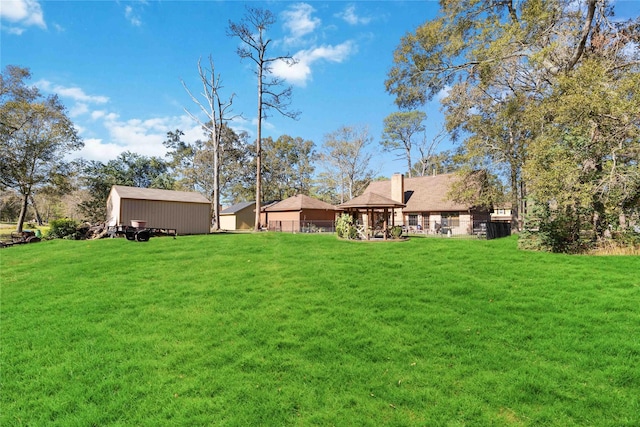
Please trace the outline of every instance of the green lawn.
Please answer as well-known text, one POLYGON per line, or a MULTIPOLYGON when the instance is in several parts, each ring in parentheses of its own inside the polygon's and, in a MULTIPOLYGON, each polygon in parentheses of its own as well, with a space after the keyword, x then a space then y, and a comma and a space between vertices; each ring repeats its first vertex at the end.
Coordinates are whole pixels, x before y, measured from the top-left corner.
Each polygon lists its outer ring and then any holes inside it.
POLYGON ((220 426, 640 426, 640 257, 587 257, 517 251, 515 237, 494 241, 414 238, 406 242, 371 243, 339 241, 333 235, 257 234, 154 238, 144 244, 115 238, 96 241, 51 241, 0 250, 1 273, 0 316, 0 426, 220 426))

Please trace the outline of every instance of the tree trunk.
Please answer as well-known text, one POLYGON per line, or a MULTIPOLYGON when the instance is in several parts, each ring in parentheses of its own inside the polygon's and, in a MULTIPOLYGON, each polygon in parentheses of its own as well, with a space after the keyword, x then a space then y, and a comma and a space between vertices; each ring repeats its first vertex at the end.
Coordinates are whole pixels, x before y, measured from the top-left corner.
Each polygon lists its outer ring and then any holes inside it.
MULTIPOLYGON (((219 142, 220 134, 221 129, 216 129, 216 135, 214 135, 214 195, 213 199, 214 207, 214 219, 215 223, 213 228, 215 232, 220 230, 220 185, 219 181, 220 169, 220 164, 219 160, 220 154, 220 146, 219 142)), ((218 128, 215 125, 214 128, 218 128)))
POLYGON ((30 196, 31 203, 34 209, 36 217, 37 224, 40 226, 44 225, 43 224, 43 221, 41 216, 37 208, 37 206, 33 197, 34 196, 30 196))
POLYGON ((512 218, 511 222, 512 230, 515 229, 519 231, 521 229, 520 216, 521 213, 520 208, 520 204, 518 176, 517 171, 515 167, 512 162, 511 167, 510 176, 511 196, 511 200, 512 218))
POLYGON ((21 232, 23 231, 23 227, 26 216, 28 204, 29 194, 25 194, 22 201, 21 208, 17 224, 16 229, 17 232, 21 232))
POLYGON ((257 128, 256 151, 256 189, 255 222, 255 231, 260 231, 261 225, 260 223, 261 197, 262 188, 261 183, 262 178, 261 171, 262 156, 261 135, 262 107, 262 80, 263 66, 261 63, 258 68, 258 107, 257 128))

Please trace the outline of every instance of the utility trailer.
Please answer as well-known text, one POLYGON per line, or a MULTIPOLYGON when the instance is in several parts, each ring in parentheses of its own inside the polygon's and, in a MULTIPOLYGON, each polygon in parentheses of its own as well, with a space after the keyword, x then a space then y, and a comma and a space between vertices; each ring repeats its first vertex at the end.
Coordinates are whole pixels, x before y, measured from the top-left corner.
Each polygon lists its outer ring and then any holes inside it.
POLYGON ((151 237, 170 236, 176 238, 177 234, 177 229, 161 228, 138 227, 130 226, 109 226, 107 233, 109 237, 115 238, 124 236, 128 240, 142 242, 148 241, 151 237))

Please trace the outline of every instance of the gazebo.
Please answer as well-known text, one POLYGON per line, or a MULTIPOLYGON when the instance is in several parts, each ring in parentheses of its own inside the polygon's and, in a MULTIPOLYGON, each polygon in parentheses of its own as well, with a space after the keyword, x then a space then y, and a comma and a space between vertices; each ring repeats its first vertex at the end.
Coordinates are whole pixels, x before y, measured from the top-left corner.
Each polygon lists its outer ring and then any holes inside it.
POLYGON ((364 194, 344 203, 338 205, 338 209, 341 209, 357 218, 357 213, 363 213, 363 219, 367 224, 361 224, 358 228, 358 234, 363 238, 369 240, 378 231, 382 231, 384 240, 387 240, 389 233, 389 210, 391 210, 391 228, 395 225, 394 217, 393 213, 395 208, 402 208, 406 205, 381 195, 370 192, 364 194), (374 217, 376 213, 382 213, 382 221, 381 228, 378 228, 374 217))

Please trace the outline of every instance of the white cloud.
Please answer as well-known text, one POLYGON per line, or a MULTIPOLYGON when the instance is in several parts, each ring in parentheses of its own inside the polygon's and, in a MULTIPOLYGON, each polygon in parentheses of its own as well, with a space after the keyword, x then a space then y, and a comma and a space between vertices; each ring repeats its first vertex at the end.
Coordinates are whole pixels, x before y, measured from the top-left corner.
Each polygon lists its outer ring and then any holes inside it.
POLYGON ((106 143, 97 138, 88 138, 83 140, 84 142, 84 147, 79 151, 74 153, 74 156, 80 157, 87 160, 93 160, 105 163, 115 158, 124 151, 122 146, 112 143, 106 143))
POLYGON ((346 22, 351 25, 356 25, 360 24, 365 25, 372 21, 370 17, 358 16, 356 13, 356 8, 353 4, 348 6, 340 13, 336 14, 336 16, 342 19, 346 22))
POLYGON ((3 29, 12 34, 20 35, 25 31, 24 27, 34 26, 43 29, 47 28, 41 6, 37 0, 2 0, 0 8, 0 20, 10 22, 15 25, 7 27, 3 25, 3 29))
POLYGON ((79 102, 74 105, 69 111, 70 116, 73 117, 77 117, 85 114, 89 112, 89 108, 87 104, 85 103, 79 102))
POLYGON ((116 155, 108 158, 110 159, 125 151, 130 151, 141 155, 150 156, 164 157, 167 148, 162 144, 166 137, 168 132, 180 128, 185 134, 185 141, 192 142, 196 139, 203 139, 201 127, 186 115, 177 116, 152 118, 144 120, 138 119, 120 120, 118 115, 114 113, 100 114, 95 114, 104 119, 104 125, 109 135, 110 142, 104 144, 107 150, 111 150, 114 145, 118 149, 116 155))
POLYGON ((7 32, 7 33, 15 35, 19 35, 23 34, 25 30, 24 28, 14 27, 9 27, 2 25, 2 30, 7 32))
POLYGON ((452 86, 450 85, 446 85, 436 94, 436 98, 438 102, 439 102, 448 97, 452 89, 452 86))
POLYGON ((274 64, 272 71, 275 75, 284 79, 293 84, 300 86, 305 86, 307 82, 311 77, 311 65, 320 60, 338 63, 342 62, 357 50, 357 47, 353 41, 346 41, 336 46, 327 45, 300 51, 293 56, 299 62, 289 67, 284 61, 274 64))
POLYGON ((285 44, 295 44, 301 42, 301 38, 313 32, 321 24, 321 20, 311 16, 316 11, 311 5, 304 3, 298 3, 291 6, 281 14, 284 20, 283 27, 291 34, 285 38, 285 44))
POLYGON ((61 97, 71 99, 78 102, 102 104, 107 103, 110 99, 105 96, 101 96, 89 95, 84 92, 84 90, 78 87, 67 87, 54 84, 46 80, 41 80, 36 82, 36 86, 45 91, 57 94, 61 97))
POLYGON ((141 26, 142 22, 140 17, 139 14, 134 11, 132 6, 128 5, 125 8, 125 18, 134 26, 141 26))

